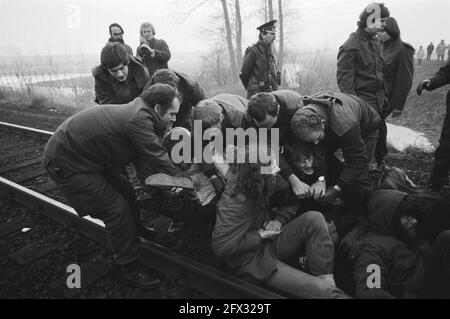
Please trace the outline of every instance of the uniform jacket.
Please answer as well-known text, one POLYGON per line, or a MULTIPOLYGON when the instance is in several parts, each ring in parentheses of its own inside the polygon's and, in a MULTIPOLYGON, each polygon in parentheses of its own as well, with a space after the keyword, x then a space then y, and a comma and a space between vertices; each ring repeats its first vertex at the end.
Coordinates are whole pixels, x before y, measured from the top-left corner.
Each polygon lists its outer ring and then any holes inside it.
POLYGON ((389 101, 389 105, 391 109, 402 111, 406 102, 409 93, 412 85, 414 73, 414 48, 409 44, 402 41, 399 37, 396 41, 387 41, 384 46, 384 74, 386 93, 389 101))
POLYGON ((144 87, 150 78, 146 68, 139 59, 129 55, 128 76, 126 82, 119 82, 112 77, 107 70, 101 64, 91 70, 95 80, 95 87, 96 103, 101 104, 122 104, 130 102, 141 94, 144 87))
POLYGON ((311 108, 326 117, 325 140, 325 146, 328 156, 335 153, 338 148, 342 149, 343 156, 345 160, 345 167, 340 175, 337 183, 340 187, 345 188, 351 186, 366 174, 369 160, 366 153, 364 138, 371 134, 379 128, 381 121, 379 114, 363 100, 353 95, 341 93, 330 93, 317 95, 310 98, 304 98, 305 107, 311 108), (310 102, 318 105, 309 106, 310 102))
POLYGON ((434 50, 434 45, 431 44, 427 46, 427 53, 431 54, 434 50))
POLYGON ((240 78, 244 86, 248 92, 248 97, 259 92, 270 92, 278 89, 277 68, 271 45, 266 44, 261 40, 254 45, 248 48, 247 48, 240 74, 240 78))
POLYGON ((47 144, 44 153, 45 157, 62 170, 74 173, 102 173, 106 170, 113 169, 120 171, 128 164, 140 158, 146 169, 174 175, 176 171, 165 148, 160 144, 160 137, 164 132, 165 128, 161 126, 159 115, 140 98, 136 99, 128 104, 96 106, 86 109, 70 117, 59 126, 47 144))
POLYGON ((411 247, 394 236, 393 222, 397 207, 406 194, 401 192, 389 190, 382 190, 373 194, 369 201, 368 212, 369 219, 368 224, 365 228, 359 229, 347 235, 340 245, 338 254, 347 254, 353 265, 353 278, 355 286, 355 294, 357 298, 381 298, 385 299, 398 298, 415 298, 419 296, 423 280, 428 246, 411 247), (371 273, 367 270, 370 265, 378 265, 380 269, 380 287, 370 288, 367 284, 367 279, 371 273))
POLYGON ((337 80, 338 86, 341 92, 355 95, 363 99, 378 111, 381 112, 385 102, 383 71, 383 50, 382 46, 376 38, 372 37, 363 30, 359 29, 356 32, 352 33, 347 41, 339 49, 337 65, 337 80))
POLYGON ((156 70, 161 69, 168 69, 168 62, 171 57, 171 53, 167 44, 164 40, 160 39, 153 38, 148 44, 151 48, 155 50, 155 54, 153 58, 149 51, 144 49, 145 50, 139 50, 139 47, 137 48, 136 53, 137 56, 140 56, 143 62, 146 66, 148 70, 150 77, 154 74, 156 70))
POLYGON ((285 207, 280 210, 279 215, 272 218, 267 210, 261 210, 259 203, 246 197, 242 193, 232 197, 231 186, 234 182, 235 177, 229 172, 227 187, 225 191, 217 205, 216 223, 212 236, 212 249, 217 256, 224 258, 228 265, 240 275, 250 275, 259 280, 267 279, 276 269, 276 258, 272 245, 272 241, 267 239, 263 240, 259 234, 258 229, 262 228, 264 223, 273 219, 279 220, 283 225, 290 221, 295 215, 295 211, 294 207, 285 207))

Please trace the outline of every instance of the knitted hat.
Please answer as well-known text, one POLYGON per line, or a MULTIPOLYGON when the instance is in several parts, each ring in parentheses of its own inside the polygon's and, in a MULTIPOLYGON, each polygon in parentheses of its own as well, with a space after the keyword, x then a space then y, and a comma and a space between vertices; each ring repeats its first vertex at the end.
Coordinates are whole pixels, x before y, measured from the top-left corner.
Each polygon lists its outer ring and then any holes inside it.
POLYGON ((393 39, 396 39, 400 37, 400 30, 396 20, 392 17, 390 17, 385 20, 385 24, 384 29, 393 39))

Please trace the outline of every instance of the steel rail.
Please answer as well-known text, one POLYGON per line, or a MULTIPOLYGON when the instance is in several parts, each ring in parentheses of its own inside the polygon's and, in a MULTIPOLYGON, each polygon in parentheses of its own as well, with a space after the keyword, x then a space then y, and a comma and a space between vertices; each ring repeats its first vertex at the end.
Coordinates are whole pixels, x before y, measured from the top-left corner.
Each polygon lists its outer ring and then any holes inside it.
POLYGON ((13 130, 17 130, 28 133, 37 134, 41 136, 50 138, 53 134, 53 132, 37 129, 29 127, 22 126, 10 123, 0 121, 0 127, 13 130))
MULTIPOLYGON (((189 286, 205 293, 213 298, 260 299, 284 299, 285 297, 269 290, 190 259, 171 251, 164 247, 141 238, 143 250, 139 260, 144 265, 157 270, 172 278, 181 280, 189 286)), ((84 235, 102 244, 106 244, 106 234, 104 230, 104 225, 101 221, 87 217, 80 218, 73 208, 27 188, 0 177, 0 192, 6 193, 16 201, 25 206, 38 211, 44 215, 60 223, 69 225, 84 235)))

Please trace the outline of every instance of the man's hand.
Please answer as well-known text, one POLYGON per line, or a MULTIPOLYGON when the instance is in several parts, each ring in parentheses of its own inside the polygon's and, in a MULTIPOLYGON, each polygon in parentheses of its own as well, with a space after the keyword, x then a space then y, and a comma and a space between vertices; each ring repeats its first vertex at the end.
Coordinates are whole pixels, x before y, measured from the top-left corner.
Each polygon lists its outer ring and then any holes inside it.
POLYGON ((313 196, 315 200, 321 199, 325 194, 326 192, 326 184, 325 180, 317 180, 311 187, 311 191, 310 189, 311 196, 313 196))
POLYGON ((397 118, 401 116, 402 112, 401 110, 394 109, 392 113, 392 118, 397 118))
POLYGON ((273 221, 266 222, 264 225, 264 230, 269 231, 281 231, 282 225, 280 221, 276 220, 271 220, 273 221))
POLYGON ((258 232, 262 239, 272 239, 279 235, 281 232, 282 231, 277 231, 269 230, 259 229, 258 232))
POLYGON ((302 182, 298 177, 293 174, 288 178, 293 190, 293 191, 298 198, 302 199, 310 197, 310 186, 305 183, 302 182))
POLYGON ((420 82, 416 90, 418 95, 420 96, 422 93, 423 89, 424 89, 428 90, 430 82, 430 80, 425 80, 421 82, 420 82))
POLYGON ((144 44, 141 45, 140 48, 145 48, 150 52, 151 56, 154 56, 154 51, 155 53, 154 49, 153 49, 148 45, 144 43, 144 44))

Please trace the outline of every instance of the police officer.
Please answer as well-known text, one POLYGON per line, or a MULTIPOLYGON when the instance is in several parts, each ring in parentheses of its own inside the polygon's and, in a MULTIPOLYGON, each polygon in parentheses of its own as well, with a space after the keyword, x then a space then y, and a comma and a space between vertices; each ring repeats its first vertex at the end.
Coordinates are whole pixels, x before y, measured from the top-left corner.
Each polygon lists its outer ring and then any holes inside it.
POLYGON ((247 91, 247 98, 249 98, 256 93, 261 92, 270 92, 278 89, 279 82, 280 80, 275 59, 272 50, 272 45, 276 37, 276 24, 277 20, 272 20, 256 28, 260 31, 258 42, 252 46, 248 47, 246 50, 242 67, 240 74, 240 78, 247 91))

